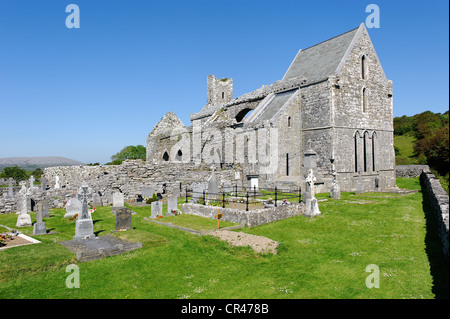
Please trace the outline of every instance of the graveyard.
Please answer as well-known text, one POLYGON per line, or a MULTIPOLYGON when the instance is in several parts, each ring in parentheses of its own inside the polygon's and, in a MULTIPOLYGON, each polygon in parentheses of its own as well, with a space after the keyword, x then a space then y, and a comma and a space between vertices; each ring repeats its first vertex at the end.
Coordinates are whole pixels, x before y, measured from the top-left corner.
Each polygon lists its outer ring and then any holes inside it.
MULTIPOLYGON (((37 298, 50 299, 104 298, 185 299, 212 298, 293 298, 431 298, 448 296, 448 272, 442 271, 449 264, 440 260, 442 249, 438 236, 436 224, 429 215, 427 199, 423 194, 418 178, 397 178, 397 186, 408 191, 395 193, 371 192, 342 192, 339 199, 331 198, 329 192, 311 195, 317 202, 320 214, 309 217, 303 213, 253 226, 226 220, 227 210, 221 202, 192 203, 192 193, 186 198, 180 194, 176 201, 176 209, 168 209, 167 197, 157 203, 138 205, 119 196, 108 206, 87 207, 88 193, 80 190, 81 214, 69 216, 66 207, 50 208, 47 215, 43 214, 41 206, 37 205, 36 212, 27 212, 31 223, 17 227, 18 214, 0 214, 0 233, 17 230, 36 242, 0 250, 0 298, 7 299, 37 298), (275 251, 261 253, 246 245, 233 245, 224 239, 213 235, 218 227, 218 219, 188 214, 182 210, 187 205, 208 206, 224 214, 219 223, 223 234, 232 233, 239 239, 250 235, 275 242, 275 251), (94 242, 96 250, 99 240, 107 241, 108 247, 99 249, 97 258, 82 260, 88 255, 76 254, 66 243, 94 242), (380 289, 367 289, 366 284, 366 266, 374 263, 380 267, 380 289), (66 287, 67 267, 76 264, 80 271, 80 288, 66 287), (45 233, 36 233, 36 223, 45 223, 45 233), (76 239, 78 231, 83 231, 83 239, 76 239), (88 221, 85 226, 79 228, 80 221, 88 221)), ((282 208, 300 204, 297 196, 280 193, 277 203, 282 208), (283 195, 288 203, 283 206, 283 195)), ((273 193, 260 193, 260 201, 267 202, 273 193)), ((234 204, 231 194, 227 205, 234 204)))

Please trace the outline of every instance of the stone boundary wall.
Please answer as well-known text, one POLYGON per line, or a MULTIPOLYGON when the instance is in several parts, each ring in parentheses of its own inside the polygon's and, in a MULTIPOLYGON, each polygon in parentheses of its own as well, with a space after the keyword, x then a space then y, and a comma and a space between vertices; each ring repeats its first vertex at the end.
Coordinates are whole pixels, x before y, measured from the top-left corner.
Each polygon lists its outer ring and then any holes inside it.
MULTIPOLYGON (((194 182, 206 182, 212 173, 210 166, 206 164, 180 163, 147 163, 140 160, 128 160, 119 165, 87 166, 55 167, 45 168, 44 173, 52 188, 55 183, 55 175, 60 176, 60 185, 67 185, 77 190, 85 180, 91 189, 96 192, 100 191, 102 195, 107 195, 114 191, 118 191, 124 194, 125 199, 135 198, 140 195, 143 187, 148 186, 153 187, 156 192, 162 193, 164 184, 166 184, 166 191, 170 193, 182 183, 182 189, 181 196, 184 196, 185 187, 190 185, 194 182)), ((235 181, 235 170, 224 170, 216 169, 215 173, 220 186, 224 180, 235 181)))
POLYGON ((431 171, 430 170, 428 165, 396 165, 395 167, 396 177, 409 178, 415 177, 419 177, 422 173, 423 171, 427 172, 431 171))
POLYGON ((449 256, 449 241, 448 237, 449 231, 449 196, 445 191, 440 183, 439 179, 435 177, 435 175, 428 171, 423 171, 420 176, 422 187, 423 193, 429 196, 431 206, 434 214, 438 223, 438 230, 439 236, 443 245, 443 251, 446 259, 448 260, 449 256))
POLYGON ((249 227, 253 227, 265 224, 295 216, 303 215, 304 211, 304 203, 293 203, 286 205, 281 205, 277 207, 247 211, 229 208, 222 208, 213 206, 204 205, 189 203, 182 204, 182 210, 183 214, 189 214, 215 219, 215 215, 218 213, 218 209, 220 208, 220 212, 224 215, 221 220, 227 221, 235 223, 245 224, 249 227))

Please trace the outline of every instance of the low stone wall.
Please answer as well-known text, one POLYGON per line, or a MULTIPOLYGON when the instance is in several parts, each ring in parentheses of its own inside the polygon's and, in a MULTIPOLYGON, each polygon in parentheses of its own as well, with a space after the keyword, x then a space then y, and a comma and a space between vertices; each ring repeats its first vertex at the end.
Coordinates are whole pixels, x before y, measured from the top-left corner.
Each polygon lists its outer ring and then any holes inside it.
POLYGON ((449 230, 449 196, 445 191, 440 183, 439 179, 435 177, 435 175, 428 171, 423 171, 420 176, 420 178, 422 185, 422 190, 425 195, 429 196, 431 206, 438 223, 438 228, 439 236, 443 245, 444 255, 448 261, 449 255, 449 242, 448 238, 449 230))
POLYGON ((423 171, 429 172, 430 170, 428 165, 396 165, 395 168, 396 173, 396 177, 402 177, 406 178, 419 177, 423 171))
MULTIPOLYGON (((249 227, 253 227, 284 219, 295 216, 302 215, 304 212, 304 203, 292 203, 288 205, 281 205, 277 207, 247 211, 229 208, 220 208, 220 212, 224 215, 221 220, 236 223, 245 224, 249 227)), ((215 219, 214 215, 217 215, 219 207, 189 203, 182 204, 182 210, 183 214, 189 214, 215 219)))

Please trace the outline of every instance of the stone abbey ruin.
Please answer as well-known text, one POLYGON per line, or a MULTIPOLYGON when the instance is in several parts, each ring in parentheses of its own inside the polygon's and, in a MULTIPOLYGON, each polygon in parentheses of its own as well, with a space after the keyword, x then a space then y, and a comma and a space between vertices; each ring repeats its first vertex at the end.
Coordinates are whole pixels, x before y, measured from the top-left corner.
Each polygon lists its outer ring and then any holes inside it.
MULTIPOLYGON (((191 125, 186 127, 173 112, 168 112, 155 126, 147 138, 147 160, 128 160, 119 165, 52 167, 44 169, 48 198, 64 198, 75 194, 84 181, 94 190, 93 201, 98 205, 111 204, 113 192, 123 193, 126 199, 134 199, 143 195, 143 189, 150 187, 163 194, 177 193, 194 184, 207 182, 213 171, 217 179, 219 190, 226 186, 254 189, 265 188, 305 189, 308 171, 313 170, 316 192, 329 192, 333 184, 338 184, 341 191, 354 191, 362 187, 365 191, 395 188, 395 169, 393 139, 393 106, 392 81, 387 79, 364 24, 357 28, 298 52, 282 79, 233 99, 233 81, 229 78, 218 79, 213 74, 207 77, 207 103, 199 112, 191 114, 191 125)), ((18 211, 14 198, 2 196, 1 212, 18 211)), ((44 196, 37 191, 35 197, 44 196)), ((57 205, 52 202, 49 207, 57 205)))

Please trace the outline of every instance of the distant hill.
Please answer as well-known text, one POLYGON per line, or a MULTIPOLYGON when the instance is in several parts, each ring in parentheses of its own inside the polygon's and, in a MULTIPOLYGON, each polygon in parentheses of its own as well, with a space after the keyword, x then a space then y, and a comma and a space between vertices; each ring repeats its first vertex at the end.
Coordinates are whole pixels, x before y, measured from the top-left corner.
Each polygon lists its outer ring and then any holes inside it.
POLYGON ((0 158, 0 170, 6 167, 10 167, 17 166, 26 170, 35 170, 37 167, 42 169, 47 167, 60 166, 69 166, 84 165, 84 163, 66 158, 62 157, 51 156, 49 157, 18 157, 0 158))

